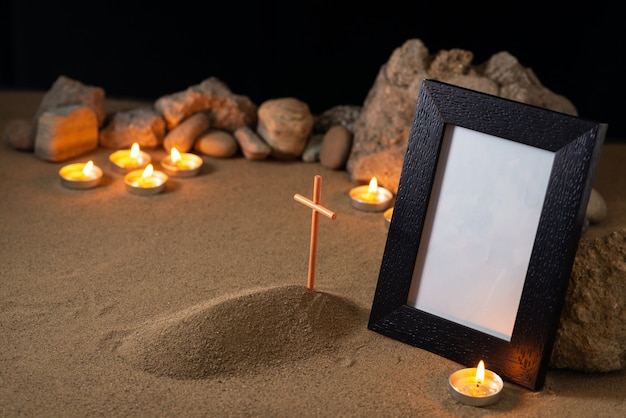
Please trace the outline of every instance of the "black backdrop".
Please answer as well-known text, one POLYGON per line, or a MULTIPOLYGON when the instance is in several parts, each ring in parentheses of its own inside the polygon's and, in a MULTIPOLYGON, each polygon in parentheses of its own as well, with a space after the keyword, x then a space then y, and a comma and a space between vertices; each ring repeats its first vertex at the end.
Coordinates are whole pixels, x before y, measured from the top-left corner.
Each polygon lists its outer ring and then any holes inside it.
POLYGON ((214 1, 196 2, 176 1, 143 3, 127 1, 81 2, 18 0, 0 0, 0 88, 48 89, 59 74, 105 88, 108 97, 149 99, 180 91, 211 76, 221 79, 236 93, 248 96, 257 104, 272 98, 292 96, 307 102, 315 114, 337 105, 362 104, 379 70, 394 50, 410 38, 421 38, 432 54, 443 49, 461 48, 474 52, 474 64, 480 64, 497 52, 508 51, 526 67, 531 67, 547 88, 570 99, 584 118, 609 123, 608 141, 626 141, 626 124, 623 117, 625 37, 622 30, 623 20, 616 7, 600 0, 579 7, 570 2, 560 6, 548 2, 500 2, 488 7, 464 3, 384 1, 374 3, 330 1, 214 1))

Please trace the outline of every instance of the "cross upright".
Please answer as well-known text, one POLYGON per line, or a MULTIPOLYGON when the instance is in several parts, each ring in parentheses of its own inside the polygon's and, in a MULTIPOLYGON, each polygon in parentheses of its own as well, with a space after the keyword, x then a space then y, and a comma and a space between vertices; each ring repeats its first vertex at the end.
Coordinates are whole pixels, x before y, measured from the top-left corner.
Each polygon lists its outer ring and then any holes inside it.
POLYGON ((313 200, 308 199, 299 194, 294 195, 295 200, 311 208, 312 210, 312 219, 310 243, 310 248, 307 286, 310 290, 314 290, 314 285, 315 265, 317 245, 318 227, 318 217, 320 213, 332 220, 336 219, 336 213, 320 205, 319 205, 321 197, 321 185, 322 179, 320 175, 316 175, 314 181, 313 200))

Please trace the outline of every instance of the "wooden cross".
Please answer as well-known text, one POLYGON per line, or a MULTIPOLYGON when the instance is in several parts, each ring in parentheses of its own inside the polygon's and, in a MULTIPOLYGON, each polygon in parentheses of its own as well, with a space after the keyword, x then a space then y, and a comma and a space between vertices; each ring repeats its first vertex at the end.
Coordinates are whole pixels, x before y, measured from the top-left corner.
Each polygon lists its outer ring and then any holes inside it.
POLYGON ((336 219, 336 214, 319 204, 321 196, 321 185, 322 179, 320 175, 316 175, 314 181, 313 200, 308 199, 299 194, 294 195, 295 200, 311 208, 312 210, 312 219, 310 243, 310 248, 307 286, 310 290, 314 290, 314 285, 315 265, 317 244, 318 228, 318 218, 319 212, 332 220, 336 219))

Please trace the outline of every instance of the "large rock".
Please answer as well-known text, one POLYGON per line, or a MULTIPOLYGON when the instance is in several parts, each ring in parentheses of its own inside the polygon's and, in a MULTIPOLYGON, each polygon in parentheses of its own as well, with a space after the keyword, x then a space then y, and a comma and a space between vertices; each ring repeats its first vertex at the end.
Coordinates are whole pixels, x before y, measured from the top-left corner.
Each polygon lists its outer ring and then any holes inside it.
POLYGON ((255 126, 257 119, 257 106, 246 96, 234 94, 227 85, 215 77, 211 77, 183 91, 160 97, 155 103, 155 109, 164 117, 168 129, 172 129, 184 120, 193 114, 202 111, 207 113, 211 128, 225 130, 232 132, 244 126, 255 126))
POLYGON ((43 113, 39 118, 34 146, 34 154, 44 160, 52 162, 60 162, 92 151, 98 147, 98 123, 96 115, 90 107, 86 106, 73 105, 59 107, 43 113))
POLYGON ((151 108, 137 108, 128 110, 116 112, 109 123, 100 133, 100 146, 113 149, 123 149, 130 148, 133 143, 137 142, 141 148, 156 148, 162 145, 166 131, 166 127, 165 122, 161 115, 151 108))
POLYGON ((87 85, 77 80, 61 75, 55 81, 51 87, 44 95, 34 116, 34 120, 38 121, 40 116, 44 113, 55 109, 61 107, 76 105, 88 106, 93 112, 97 119, 98 127, 102 126, 105 120, 106 116, 103 105, 105 97, 105 90, 100 87, 87 85))
POLYGON ((551 366, 555 368, 564 368, 588 372, 604 372, 620 370, 626 368, 626 228, 613 232, 603 237, 592 240, 581 240, 579 244, 551 357, 551 366))
POLYGON ((295 98, 287 97, 268 100, 260 105, 258 111, 258 120, 257 133, 269 146, 272 150, 271 155, 278 159, 288 160, 301 157, 314 125, 314 118, 307 104, 295 98))
POLYGON ((381 184, 396 194, 420 85, 424 79, 434 79, 463 87, 576 116, 578 112, 569 100, 552 92, 542 85, 531 69, 525 68, 509 52, 500 52, 481 65, 472 65, 473 54, 469 51, 455 49, 447 51, 441 50, 433 57, 420 39, 410 39, 394 51, 387 63, 382 66, 364 102, 361 113, 354 125, 354 137, 352 149, 346 167, 352 181, 357 184, 366 183, 375 175, 381 184))
MULTIPOLYGON (((84 106, 90 108, 96 118, 97 128, 102 126, 106 117, 103 104, 105 97, 105 90, 100 87, 86 85, 79 81, 61 75, 55 81, 51 87, 44 95, 31 121, 24 120, 13 122, 3 131, 4 141, 16 149, 29 151, 34 150, 40 118, 46 113, 55 112, 60 108, 66 108, 72 106, 84 106)), ((59 149, 55 154, 64 154, 64 150, 59 149)), ((68 150, 67 155, 71 154, 74 150, 68 150)))

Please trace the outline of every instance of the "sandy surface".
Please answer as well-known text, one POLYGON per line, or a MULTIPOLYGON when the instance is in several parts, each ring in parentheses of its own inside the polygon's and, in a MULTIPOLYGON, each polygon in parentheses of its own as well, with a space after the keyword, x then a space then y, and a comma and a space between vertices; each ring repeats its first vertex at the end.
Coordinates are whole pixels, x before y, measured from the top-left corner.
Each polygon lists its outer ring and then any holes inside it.
MULTIPOLYGON (((626 372, 595 374, 549 369, 543 390, 533 392, 506 381, 502 399, 491 407, 479 408, 458 404, 448 393, 447 378, 462 365, 367 330, 367 322, 387 233, 382 214, 353 210, 347 195, 352 186, 346 172, 326 170, 317 163, 262 161, 249 161, 241 157, 223 160, 207 158, 199 177, 171 180, 164 193, 151 197, 128 194, 121 177, 107 167, 110 150, 100 149, 87 156, 106 171, 103 184, 92 190, 71 190, 61 186, 57 173, 62 164, 44 162, 28 152, 18 152, 2 144, 0 151, 0 237, 2 269, 0 285, 0 416, 17 416, 269 416, 273 417, 312 416, 399 416, 626 417, 626 372), (323 178, 321 203, 338 214, 335 220, 320 216, 315 292, 306 289, 311 211, 292 198, 297 193, 312 198, 313 177, 318 174, 323 178)), ((589 239, 626 225, 626 145, 606 145, 595 184, 609 206, 608 220, 586 232, 589 239)), ((12 118, 32 116, 42 93, 0 92, 0 129, 12 118)), ((136 105, 132 102, 108 101, 108 111, 136 105)), ((152 150, 151 155, 158 162, 165 152, 152 150)), ((86 161, 86 156, 68 162, 86 161)))

